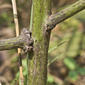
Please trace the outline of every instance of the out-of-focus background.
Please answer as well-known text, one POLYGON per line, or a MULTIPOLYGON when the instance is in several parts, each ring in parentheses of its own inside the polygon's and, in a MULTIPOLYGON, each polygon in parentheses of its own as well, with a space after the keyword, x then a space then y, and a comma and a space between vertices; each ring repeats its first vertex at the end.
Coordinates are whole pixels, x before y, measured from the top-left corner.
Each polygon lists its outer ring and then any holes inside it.
MULTIPOLYGON (((85 9, 74 16, 57 25, 56 26, 54 30, 52 32, 50 41, 48 61, 48 76, 47 85, 85 85, 85 9)), ((16 85, 19 81, 19 65, 18 61, 17 50, 15 49, 11 50, 5 51, 0 51, 0 85, 16 85)), ((10 38, 15 36, 15 32, 13 16, 12 9, 11 0, 0 0, 0 40, 10 38)), ((18 17, 19 19, 20 30, 24 27, 29 28, 30 18, 31 0, 17 0, 18 17)), ((66 7, 78 0, 52 0, 51 9, 52 14, 53 14, 66 7)), ((23 70, 24 78, 27 76, 26 61, 25 57, 23 60, 23 70)))

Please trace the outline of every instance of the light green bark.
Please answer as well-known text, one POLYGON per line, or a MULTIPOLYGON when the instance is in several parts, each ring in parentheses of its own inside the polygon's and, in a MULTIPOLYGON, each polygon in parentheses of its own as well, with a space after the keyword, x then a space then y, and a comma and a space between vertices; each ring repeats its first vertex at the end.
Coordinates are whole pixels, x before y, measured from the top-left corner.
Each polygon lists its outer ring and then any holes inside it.
POLYGON ((28 62, 28 84, 26 85, 46 85, 47 77, 47 65, 48 49, 50 34, 50 32, 46 32, 44 24, 46 19, 50 13, 49 10, 50 12, 49 4, 50 6, 50 0, 33 0, 33 18, 32 22, 33 20, 32 27, 32 34, 34 41, 34 52, 32 53, 32 57, 31 55, 29 56, 30 58, 28 62))

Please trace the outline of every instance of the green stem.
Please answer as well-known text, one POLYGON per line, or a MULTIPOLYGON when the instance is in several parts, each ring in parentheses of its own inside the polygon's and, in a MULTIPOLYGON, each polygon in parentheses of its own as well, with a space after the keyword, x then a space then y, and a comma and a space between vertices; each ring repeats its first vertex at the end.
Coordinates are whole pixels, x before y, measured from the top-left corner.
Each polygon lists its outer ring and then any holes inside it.
POLYGON ((43 24, 45 23, 46 17, 48 17, 48 13, 50 13, 49 10, 50 12, 49 6, 50 8, 49 3, 50 5, 50 0, 33 0, 33 11, 32 18, 33 16, 32 20, 33 18, 32 23, 32 33, 34 41, 34 52, 29 54, 28 65, 28 84, 26 85, 46 85, 47 75, 47 62, 48 52, 49 40, 50 36, 50 32, 46 32, 45 27, 43 24))

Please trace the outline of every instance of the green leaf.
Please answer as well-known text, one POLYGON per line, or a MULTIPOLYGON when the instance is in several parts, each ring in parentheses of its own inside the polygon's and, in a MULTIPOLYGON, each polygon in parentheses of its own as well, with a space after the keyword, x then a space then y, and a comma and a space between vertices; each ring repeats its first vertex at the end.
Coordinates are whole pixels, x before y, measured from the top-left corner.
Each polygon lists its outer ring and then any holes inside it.
POLYGON ((50 83, 54 82, 54 80, 52 76, 50 75, 48 75, 48 77, 47 81, 50 83))
POLYGON ((77 80, 78 76, 78 75, 77 71, 70 71, 69 73, 69 77, 73 80, 77 80))
POLYGON ((81 68, 81 67, 77 69, 77 72, 81 75, 85 75, 85 68, 81 68))
POLYGON ((75 70, 77 67, 77 65, 74 59, 69 57, 68 57, 64 59, 64 63, 68 69, 73 70, 75 70))

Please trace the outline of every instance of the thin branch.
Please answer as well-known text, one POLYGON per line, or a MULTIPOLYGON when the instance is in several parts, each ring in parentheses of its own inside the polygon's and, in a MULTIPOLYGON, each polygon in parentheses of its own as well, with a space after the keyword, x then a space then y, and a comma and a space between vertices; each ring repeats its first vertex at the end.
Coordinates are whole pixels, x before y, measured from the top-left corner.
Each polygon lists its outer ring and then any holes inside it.
MULTIPOLYGON (((17 14, 17 11, 16 0, 12 0, 12 4, 13 8, 14 19, 16 31, 16 36, 19 36, 19 22, 17 14)), ((20 76, 20 80, 19 85, 24 85, 24 80, 22 67, 22 63, 21 50, 19 47, 18 50, 19 62, 20 66, 19 67, 20 76)))
POLYGON ((46 26, 47 26, 47 30, 49 30, 53 29, 56 25, 57 24, 63 21, 77 13, 84 9, 85 9, 85 0, 80 0, 76 2, 68 7, 53 15, 52 15, 48 18, 46 26))
POLYGON ((15 26, 16 32, 16 36, 19 36, 19 24, 17 12, 16 0, 12 0, 12 4, 14 17, 15 26))
POLYGON ((22 45, 23 46, 24 41, 22 37, 23 36, 19 36, 19 37, 12 38, 10 39, 0 40, 0 51, 3 50, 8 50, 13 48, 17 48, 20 47, 20 49, 22 45))
POLYGON ((31 46, 32 48, 33 43, 33 39, 31 37, 31 33, 25 29, 24 28, 20 36, 13 38, 8 39, 0 40, 0 51, 3 50, 7 50, 15 48, 21 48, 25 50, 25 51, 30 50, 31 46))

